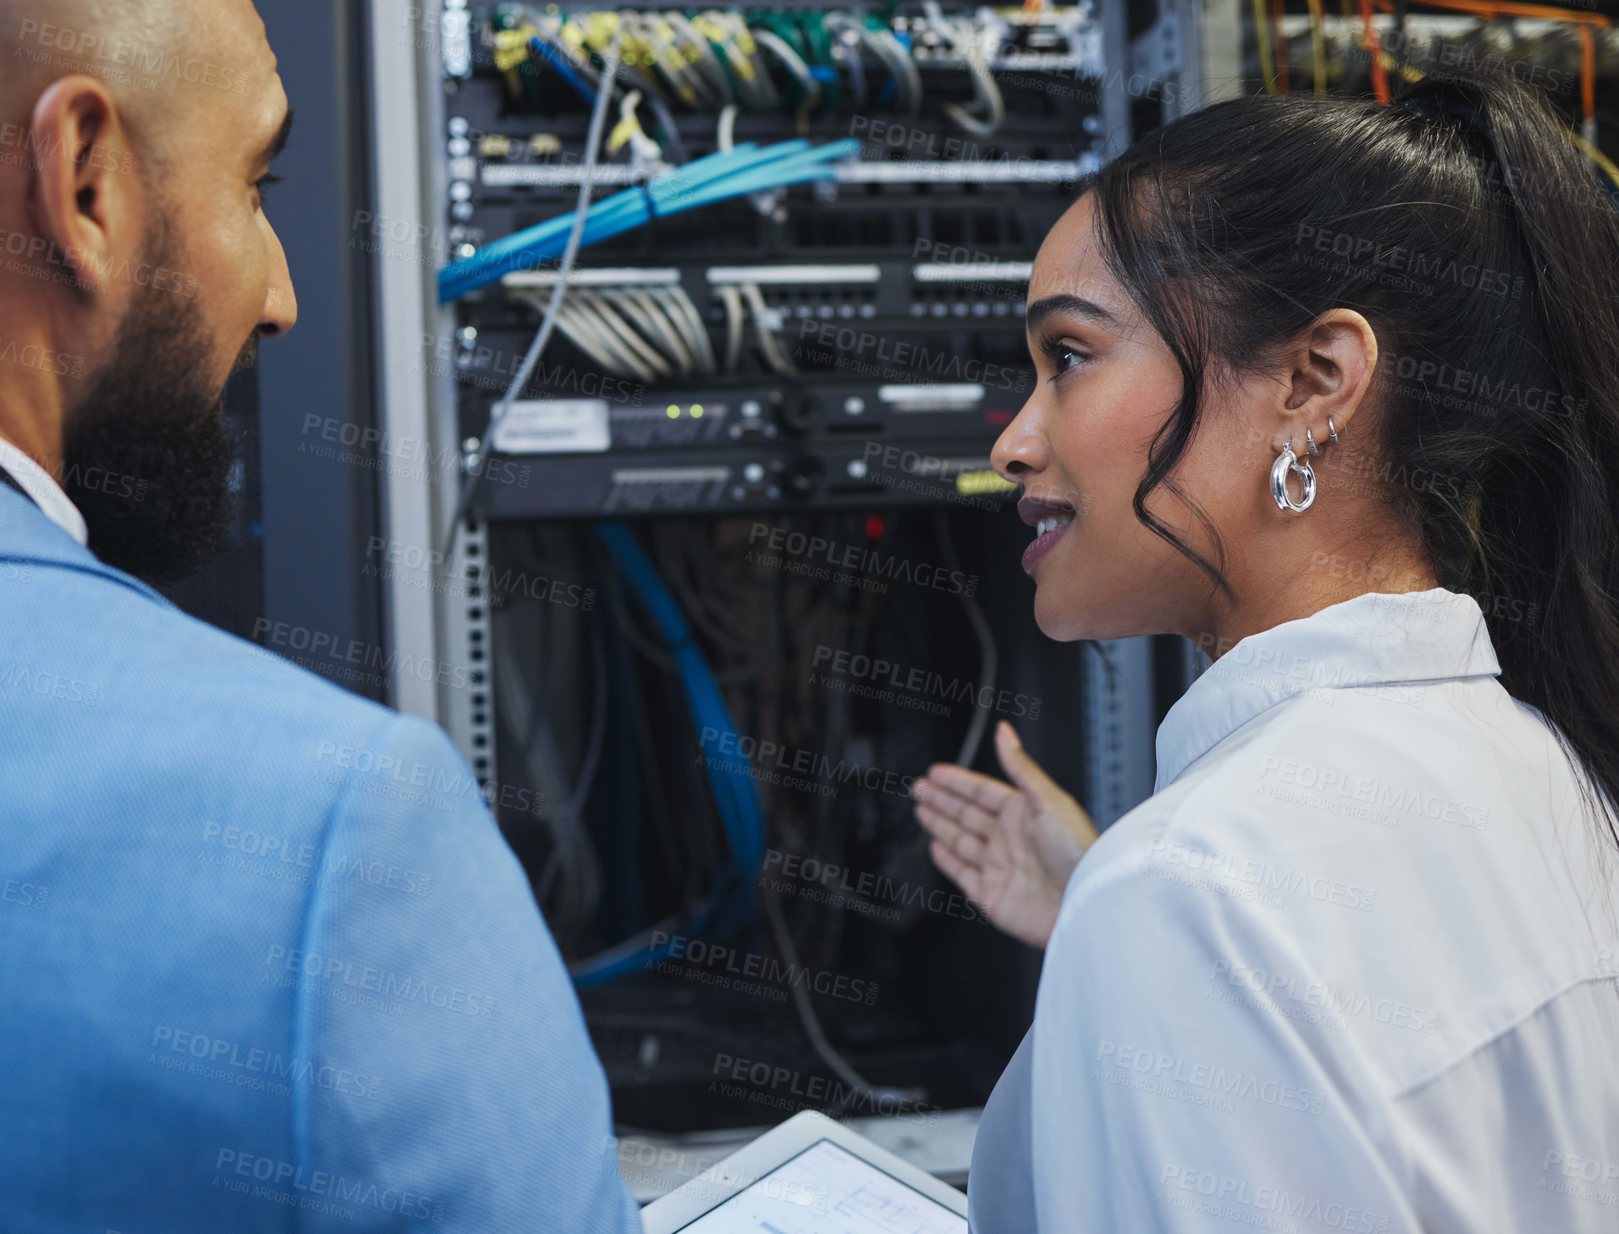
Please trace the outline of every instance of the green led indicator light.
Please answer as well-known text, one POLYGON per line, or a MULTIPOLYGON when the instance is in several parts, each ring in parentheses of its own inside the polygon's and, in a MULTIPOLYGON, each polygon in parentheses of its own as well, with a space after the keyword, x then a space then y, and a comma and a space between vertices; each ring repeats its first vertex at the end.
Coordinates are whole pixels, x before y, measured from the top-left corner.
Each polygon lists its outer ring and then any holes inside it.
POLYGON ((671 404, 667 407, 666 412, 667 417, 672 420, 679 419, 681 414, 680 408, 676 405, 671 404))
POLYGON ((704 409, 701 404, 691 406, 690 413, 693 418, 699 419, 703 417, 704 413, 704 409))

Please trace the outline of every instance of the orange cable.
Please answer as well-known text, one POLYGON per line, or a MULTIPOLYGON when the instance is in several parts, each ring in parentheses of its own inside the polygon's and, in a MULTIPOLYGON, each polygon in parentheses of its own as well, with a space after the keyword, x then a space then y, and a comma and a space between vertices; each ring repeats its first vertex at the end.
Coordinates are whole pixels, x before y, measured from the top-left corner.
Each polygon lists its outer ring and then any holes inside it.
MULTIPOLYGON (((1363 45, 1371 57, 1371 80, 1375 96, 1379 102, 1388 103, 1392 97, 1386 70, 1382 62, 1383 55, 1380 40, 1373 22, 1373 0, 1359 0, 1363 27, 1363 45)), ((1392 6, 1393 0, 1384 0, 1392 6)))
POLYGON ((1582 24, 1578 31, 1581 43, 1581 91, 1583 118, 1588 126, 1595 126, 1595 88, 1596 74, 1595 41, 1594 31, 1590 25, 1582 24))
MULTIPOLYGON (((1533 18, 1565 22, 1591 27, 1610 28, 1613 20, 1603 14, 1574 12, 1567 9, 1544 5, 1517 2, 1513 0, 1410 0, 1415 4, 1451 11, 1466 13, 1486 19, 1499 16, 1533 18)), ((1373 0, 1377 7, 1385 12, 1394 12, 1393 0, 1373 0)))

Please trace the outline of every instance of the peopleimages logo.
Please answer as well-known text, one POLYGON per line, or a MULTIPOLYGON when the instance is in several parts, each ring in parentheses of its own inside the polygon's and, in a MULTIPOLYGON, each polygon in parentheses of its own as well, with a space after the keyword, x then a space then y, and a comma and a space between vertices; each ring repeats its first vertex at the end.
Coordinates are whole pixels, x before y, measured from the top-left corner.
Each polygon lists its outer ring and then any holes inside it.
POLYGON ((1230 1071, 1219 1065, 1177 1057, 1103 1038, 1099 1041, 1095 1061, 1102 1067, 1161 1081, 1185 1085, 1227 1098, 1236 1097, 1266 1105, 1314 1114, 1322 1113, 1325 1103, 1324 1094, 1308 1087, 1259 1077, 1244 1071, 1230 1071))
POLYGON ((925 345, 825 321, 806 319, 800 323, 798 358, 876 376, 921 377, 947 382, 969 382, 1024 395, 1029 390, 1029 377, 1025 369, 1010 369, 963 355, 957 350, 930 349, 925 345))
POLYGON ((427 1004, 437 1008, 471 1016, 492 1016, 495 1006, 493 999, 473 992, 386 969, 356 964, 352 961, 272 944, 264 962, 274 976, 278 970, 294 978, 301 977, 339 983, 352 988, 370 991, 387 998, 427 1004))
POLYGON ((429 657, 417 657, 395 651, 385 652, 381 647, 353 639, 345 639, 330 633, 259 617, 255 622, 252 638, 264 646, 284 649, 307 656, 316 663, 334 662, 361 667, 389 676, 396 674, 460 690, 466 688, 471 680, 469 670, 462 666, 436 661, 429 657))
POLYGON ((295 1202, 310 1208, 309 1200, 370 1208, 414 1220, 438 1222, 443 1217, 444 1203, 410 1189, 380 1185, 373 1181, 349 1178, 343 1174, 277 1159, 237 1149, 220 1148, 214 1169, 221 1175, 233 1175, 240 1180, 258 1183, 267 1188, 286 1188, 291 1194, 277 1194, 266 1190, 264 1198, 295 1202))
POLYGON ((1345 1016, 1368 1019, 1382 1024, 1432 1034, 1438 1030, 1439 1012, 1413 1006, 1389 997, 1374 998, 1366 992, 1335 987, 1319 981, 1301 981, 1295 976, 1219 959, 1213 964, 1209 980, 1264 997, 1261 1006, 1273 1006, 1283 999, 1303 1007, 1322 1009, 1333 1016, 1345 1016))
POLYGON ((970 680, 950 677, 932 670, 904 666, 896 662, 821 644, 815 648, 811 667, 828 670, 819 683, 812 674, 811 684, 827 684, 825 677, 833 675, 889 688, 881 693, 897 692, 956 703, 966 701, 975 707, 1013 716, 1033 718, 1040 716, 1042 699, 988 685, 980 686, 970 680))
MULTIPOLYGON (((380 1091, 381 1080, 365 1073, 299 1058, 287 1058, 281 1053, 167 1025, 159 1025, 154 1028, 150 1049, 182 1057, 177 1062, 204 1064, 209 1069, 236 1082, 247 1079, 291 1082, 351 1096, 374 1099, 380 1091)), ((159 1062, 169 1067, 172 1061, 159 1057, 159 1062)))
MULTIPOLYGON (((800 964, 788 964, 774 958, 656 929, 651 936, 651 951, 666 953, 669 960, 680 960, 688 967, 788 988, 802 987, 818 994, 871 1005, 876 1001, 878 983, 821 970, 814 970, 800 964)), ((665 964, 660 971, 674 971, 665 964)))
POLYGON ((1192 1194, 1217 1204, 1241 1205, 1229 1215, 1244 1223, 1255 1224, 1253 1213, 1258 1212, 1293 1220, 1301 1220, 1350 1234, 1379 1234, 1389 1228, 1390 1220, 1387 1216, 1349 1204, 1329 1201, 1269 1184, 1256 1185, 1246 1180, 1170 1163, 1162 1167, 1159 1184, 1168 1192, 1173 1189, 1192 1194))
POLYGON ((1150 859, 1155 863, 1213 875, 1253 886, 1264 891, 1305 896, 1316 901, 1368 912, 1375 907, 1376 891, 1349 881, 1311 874, 1289 866, 1279 866, 1267 860, 1226 852, 1202 849, 1160 836, 1149 845, 1150 859))
MULTIPOLYGON (((886 554, 859 544, 844 544, 819 536, 767 524, 754 523, 749 534, 750 555, 761 547, 786 556, 810 561, 823 560, 829 568, 850 571, 850 578, 863 577, 869 581, 893 579, 952 594, 975 596, 979 580, 978 576, 886 554)), ((762 564, 781 564, 778 559, 761 559, 762 564)))
POLYGON ((97 66, 104 76, 127 81, 130 75, 106 70, 128 70, 140 82, 154 89, 165 79, 242 95, 248 89, 246 76, 234 68, 194 58, 183 58, 175 52, 159 46, 148 46, 96 30, 82 30, 29 18, 21 22, 18 44, 34 43, 45 51, 35 51, 21 45, 14 56, 42 63, 51 59, 50 50, 78 59, 80 64, 97 66))
POLYGON ((830 1104, 845 1112, 934 1123, 938 1121, 941 1107, 930 1105, 898 1092, 849 1087, 840 1081, 803 1073, 784 1066, 721 1053, 716 1055, 712 1074, 718 1078, 710 1082, 709 1092, 784 1109, 822 1108, 830 1104))
POLYGON ((291 843, 283 836, 210 821, 203 825, 204 854, 211 849, 242 859, 234 861, 221 858, 213 863, 274 874, 285 873, 289 882, 306 883, 319 879, 323 887, 360 883, 426 896, 431 886, 431 877, 426 873, 380 861, 367 861, 352 855, 322 851, 316 844, 308 842, 291 843))
POLYGON ((704 726, 699 740, 704 752, 699 754, 698 760, 717 770, 742 772, 757 780, 790 788, 821 788, 830 796, 836 785, 857 784, 869 790, 899 796, 908 796, 916 777, 841 757, 834 762, 828 754, 704 726))
POLYGON ((891 910, 890 919, 897 919, 901 910, 922 910, 975 922, 988 920, 973 902, 960 894, 896 879, 888 875, 850 869, 845 866, 772 848, 765 852, 759 885, 801 896, 816 899, 839 907, 870 914, 891 910))

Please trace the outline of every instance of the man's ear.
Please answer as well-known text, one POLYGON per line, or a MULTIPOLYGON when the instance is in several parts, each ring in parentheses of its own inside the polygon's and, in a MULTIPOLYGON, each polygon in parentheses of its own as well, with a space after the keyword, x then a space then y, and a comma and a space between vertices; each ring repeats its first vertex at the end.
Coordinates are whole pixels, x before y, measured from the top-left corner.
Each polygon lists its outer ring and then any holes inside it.
POLYGON ((34 176, 28 200, 37 237, 53 246, 49 260, 74 274, 89 293, 106 293, 123 259, 136 257, 144 230, 140 224, 140 191, 128 153, 127 135, 116 103, 103 82, 84 75, 71 75, 52 83, 37 100, 31 119, 34 176))

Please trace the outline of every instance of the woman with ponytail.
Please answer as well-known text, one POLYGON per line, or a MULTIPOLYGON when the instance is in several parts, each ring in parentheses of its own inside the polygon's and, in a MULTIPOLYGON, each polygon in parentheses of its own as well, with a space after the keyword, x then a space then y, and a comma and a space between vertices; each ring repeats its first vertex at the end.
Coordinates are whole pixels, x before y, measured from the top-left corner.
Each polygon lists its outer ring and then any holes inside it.
POLYGON ((918 811, 937 863, 1005 929, 1046 950, 1034 1024, 985 1110, 970 1182, 977 1234, 1238 1230, 1579 1233, 1619 1230, 1619 316, 1619 224, 1552 108, 1509 76, 1425 79, 1392 103, 1288 94, 1220 103, 1150 134, 1097 175, 1043 245, 1032 274, 1027 326, 1040 382, 993 451, 998 471, 1022 487, 1038 625, 1057 640, 1184 634, 1214 658, 1158 729, 1156 793, 1100 836, 1002 728, 997 745, 1013 785, 944 765, 918 781, 918 811))

